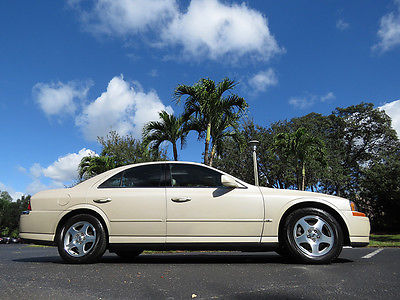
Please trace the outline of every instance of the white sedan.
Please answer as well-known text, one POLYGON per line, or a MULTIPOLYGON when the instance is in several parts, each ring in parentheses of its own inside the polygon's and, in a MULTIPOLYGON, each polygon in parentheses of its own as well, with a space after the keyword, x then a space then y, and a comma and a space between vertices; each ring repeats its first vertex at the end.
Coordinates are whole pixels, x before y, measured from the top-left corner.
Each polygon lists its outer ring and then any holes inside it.
POLYGON ((274 251, 306 263, 328 263, 339 255, 343 246, 359 247, 368 245, 370 228, 369 219, 357 209, 354 203, 346 199, 318 193, 290 190, 275 189, 251 185, 218 170, 201 164, 185 162, 154 162, 124 166, 102 173, 71 188, 42 191, 32 197, 28 210, 20 216, 20 237, 28 242, 57 245, 60 256, 69 263, 88 263, 98 261, 107 249, 125 258, 133 258, 146 249, 163 250, 183 249, 206 250, 274 251))

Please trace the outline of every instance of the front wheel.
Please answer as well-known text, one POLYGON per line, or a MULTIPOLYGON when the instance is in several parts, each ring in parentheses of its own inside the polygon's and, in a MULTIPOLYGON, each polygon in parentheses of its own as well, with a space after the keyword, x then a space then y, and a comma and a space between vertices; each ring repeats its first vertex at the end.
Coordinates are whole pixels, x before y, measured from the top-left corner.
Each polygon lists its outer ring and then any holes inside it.
POLYGON ((95 262, 101 258, 105 251, 107 246, 105 230, 101 222, 94 216, 86 214, 81 214, 72 217, 63 225, 58 236, 57 241, 58 251, 61 257, 66 261, 70 263, 91 263, 95 262))
POLYGON ((283 232, 283 240, 285 244, 285 248, 289 251, 290 255, 298 261, 305 263, 330 263, 331 260, 339 256, 342 249, 343 239, 343 234, 340 226, 336 220, 327 212, 323 210, 314 208, 304 208, 292 212, 286 219, 283 232))

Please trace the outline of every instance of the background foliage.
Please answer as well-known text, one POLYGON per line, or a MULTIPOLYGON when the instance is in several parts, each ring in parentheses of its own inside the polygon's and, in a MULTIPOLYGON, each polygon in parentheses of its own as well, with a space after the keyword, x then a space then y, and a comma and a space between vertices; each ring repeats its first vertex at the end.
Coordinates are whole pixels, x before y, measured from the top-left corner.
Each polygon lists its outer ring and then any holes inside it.
POLYGON ((27 210, 29 199, 30 201, 30 196, 23 196, 19 199, 13 203, 11 196, 5 191, 0 192, 0 193, 0 236, 5 236, 18 237, 19 227, 19 217, 22 211, 27 210))
POLYGON ((256 139, 260 141, 258 149, 258 160, 260 175, 260 185, 276 188, 300 189, 301 168, 299 167, 300 159, 285 149, 277 147, 277 136, 295 134, 299 129, 306 130, 309 135, 322 141, 324 145, 324 159, 309 159, 305 161, 306 168, 305 189, 339 196, 354 200, 371 219, 373 231, 398 231, 400 227, 400 171, 400 144, 395 131, 391 128, 391 119, 382 111, 376 108, 370 102, 361 104, 344 108, 337 108, 331 115, 325 116, 314 113, 298 118, 275 122, 265 127, 255 125, 250 119, 244 122, 240 132, 240 138, 235 140, 225 140, 225 151, 215 161, 216 167, 250 183, 254 182, 252 170, 252 164, 247 142, 256 139))
MULTIPOLYGON (((398 232, 400 228, 400 157, 400 143, 396 134, 391 125, 391 119, 382 111, 376 108, 370 102, 337 109, 327 116, 315 113, 311 113, 302 117, 279 121, 266 126, 255 125, 252 120, 246 119, 234 126, 236 130, 219 136, 220 140, 213 136, 213 144, 219 147, 214 160, 215 167, 249 183, 254 181, 252 157, 248 142, 255 139, 260 141, 257 152, 261 186, 283 189, 301 189, 330 194, 350 199, 356 202, 362 211, 370 218, 373 232, 398 232)), ((78 169, 81 181, 118 166, 142 162, 167 160, 166 149, 161 147, 150 147, 149 143, 134 139, 132 136, 121 136, 111 131, 106 137, 99 137, 98 141, 102 147, 101 156, 90 156, 83 158, 78 169)), ((0 192, 0 235, 17 235, 19 214, 26 209, 30 195, 13 202, 8 192, 0 192)))

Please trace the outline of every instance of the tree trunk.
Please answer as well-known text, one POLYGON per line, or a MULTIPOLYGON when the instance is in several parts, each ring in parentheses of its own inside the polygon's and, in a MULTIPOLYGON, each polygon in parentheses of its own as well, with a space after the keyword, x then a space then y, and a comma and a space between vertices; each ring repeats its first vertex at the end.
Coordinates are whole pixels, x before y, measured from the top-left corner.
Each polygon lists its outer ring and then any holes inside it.
POLYGON ((207 125, 207 129, 205 145, 204 158, 204 164, 209 165, 209 154, 208 156, 209 150, 210 139, 211 127, 211 123, 208 123, 207 125))
POLYGON ((305 162, 303 162, 302 165, 302 185, 301 190, 304 191, 305 189, 305 177, 306 173, 305 166, 305 162))
POLYGON ((213 162, 213 159, 215 155, 216 151, 216 146, 217 145, 213 144, 210 156, 209 165, 210 166, 212 166, 213 162))
POLYGON ((178 159, 177 148, 176 143, 173 143, 173 150, 174 160, 177 161, 178 159))

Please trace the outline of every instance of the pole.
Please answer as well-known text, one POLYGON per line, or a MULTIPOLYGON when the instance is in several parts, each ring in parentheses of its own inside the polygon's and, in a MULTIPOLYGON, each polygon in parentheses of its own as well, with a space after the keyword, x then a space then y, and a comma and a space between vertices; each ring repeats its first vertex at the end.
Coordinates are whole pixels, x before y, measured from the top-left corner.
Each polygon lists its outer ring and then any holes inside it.
POLYGON ((258 172, 257 163, 257 156, 256 152, 257 148, 257 144, 260 142, 256 140, 253 140, 249 142, 249 143, 252 148, 253 152, 252 154, 253 158, 254 174, 254 181, 256 186, 259 186, 258 172))

